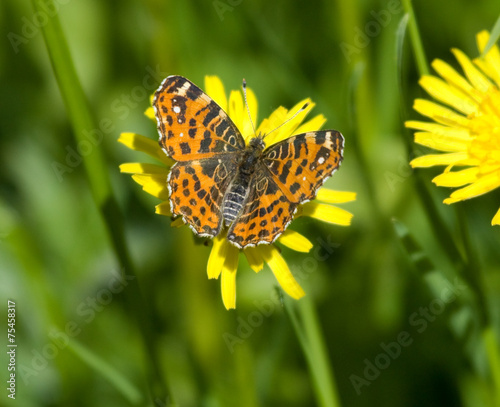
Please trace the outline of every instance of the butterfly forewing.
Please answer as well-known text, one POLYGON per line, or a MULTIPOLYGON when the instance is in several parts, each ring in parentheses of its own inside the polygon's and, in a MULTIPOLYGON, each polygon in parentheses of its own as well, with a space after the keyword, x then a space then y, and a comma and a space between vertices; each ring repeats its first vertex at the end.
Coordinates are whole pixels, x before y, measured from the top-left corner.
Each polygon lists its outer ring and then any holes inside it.
POLYGON ((344 140, 342 135, 338 131, 328 130, 305 133, 291 137, 272 146, 264 151, 263 162, 270 172, 273 179, 286 197, 290 202, 299 204, 315 197, 317 191, 339 166, 342 160, 344 140))
POLYGON ((165 79, 155 94, 153 102, 160 139, 160 144, 169 157, 177 161, 188 161, 214 157, 216 155, 239 152, 245 148, 245 143, 237 128, 225 112, 206 94, 202 90, 185 78, 178 76, 170 76, 165 79))

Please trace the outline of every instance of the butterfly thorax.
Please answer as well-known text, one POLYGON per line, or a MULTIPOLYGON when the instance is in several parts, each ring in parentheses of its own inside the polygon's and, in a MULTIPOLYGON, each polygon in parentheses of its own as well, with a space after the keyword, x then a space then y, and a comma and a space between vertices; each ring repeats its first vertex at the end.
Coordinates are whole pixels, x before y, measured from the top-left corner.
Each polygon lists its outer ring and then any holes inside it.
POLYGON ((263 141, 261 137, 256 137, 251 139, 248 145, 245 149, 242 155, 239 165, 239 171, 244 175, 250 175, 254 173, 256 163, 258 162, 261 156, 265 146, 263 141))
POLYGON ((246 200, 250 182, 260 159, 265 146, 261 136, 252 138, 242 154, 237 167, 237 172, 224 197, 223 210, 224 223, 227 227, 234 221, 240 212, 246 200))

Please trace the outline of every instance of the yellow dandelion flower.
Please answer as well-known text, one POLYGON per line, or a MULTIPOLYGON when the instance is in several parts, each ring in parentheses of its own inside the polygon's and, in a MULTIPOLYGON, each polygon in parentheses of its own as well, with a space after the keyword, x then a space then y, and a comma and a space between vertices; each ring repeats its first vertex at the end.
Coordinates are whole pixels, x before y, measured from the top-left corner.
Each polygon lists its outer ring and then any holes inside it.
MULTIPOLYGON (((425 155, 411 161, 411 167, 447 166, 442 173, 434 178, 433 182, 439 186, 461 188, 451 193, 444 203, 449 204, 476 197, 500 187, 500 55, 498 47, 494 45, 486 54, 471 61, 463 52, 457 49, 452 50, 465 75, 461 75, 448 64, 438 59, 432 62, 432 66, 441 78, 433 76, 423 76, 419 84, 436 100, 442 104, 422 99, 415 99, 414 109, 435 122, 408 121, 404 124, 408 127, 417 130, 414 142, 444 153, 425 155), (467 168, 452 171, 455 166, 467 168)), ((482 54, 490 37, 488 31, 482 31, 476 36, 479 52, 482 54)), ((500 225, 500 208, 492 219, 492 225, 500 225)))
MULTIPOLYGON (((236 308, 236 274, 240 253, 244 254, 250 267, 257 273, 267 264, 285 292, 293 298, 298 299, 304 295, 304 291, 293 276, 276 243, 299 252, 309 252, 313 246, 309 240, 298 232, 287 228, 274 243, 239 249, 227 239, 227 230, 223 229, 213 240, 213 244, 207 265, 208 278, 221 278, 222 301, 227 309, 236 308)), ((251 122, 257 123, 257 99, 251 89, 247 89, 247 101, 252 121, 250 121, 241 91, 233 90, 227 98, 222 82, 215 76, 206 76, 205 81, 205 92, 226 112, 240 131, 246 143, 257 134, 271 134, 266 140, 267 147, 296 134, 318 130, 326 121, 323 115, 318 115, 303 124, 305 116, 315 106, 310 99, 303 100, 290 110, 280 107, 259 125, 255 133, 251 122), (304 110, 299 109, 307 104, 304 110)), ((143 152, 158 160, 159 164, 127 163, 120 165, 121 172, 132 174, 132 177, 145 191, 163 201, 156 206, 156 213, 167 216, 172 216, 167 178, 175 162, 168 157, 158 143, 146 137, 133 133, 122 133, 118 141, 134 150, 143 152)), ((295 217, 308 216, 328 223, 346 226, 350 225, 352 214, 331 204, 345 203, 355 200, 355 193, 335 191, 321 187, 315 199, 306 203, 298 208, 295 217)), ((156 121, 153 107, 149 107, 144 114, 148 117, 156 121)), ((184 223, 180 217, 172 221, 172 226, 181 227, 184 223)))

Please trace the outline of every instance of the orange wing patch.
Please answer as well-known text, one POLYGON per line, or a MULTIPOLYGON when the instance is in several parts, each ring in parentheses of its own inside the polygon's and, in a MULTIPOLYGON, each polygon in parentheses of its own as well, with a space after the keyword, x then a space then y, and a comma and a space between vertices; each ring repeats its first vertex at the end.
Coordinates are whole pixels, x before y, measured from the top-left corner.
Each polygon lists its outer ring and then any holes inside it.
POLYGON ((157 126, 160 137, 159 143, 168 156, 175 160, 181 162, 201 159, 220 154, 240 151, 245 148, 245 143, 237 128, 225 112, 207 95, 201 89, 185 78, 178 76, 170 76, 165 79, 155 94, 153 104, 157 121, 157 126))
POLYGON ((318 131, 297 135, 271 146, 264 151, 263 162, 271 173, 273 179, 286 197, 292 202, 299 204, 315 197, 317 191, 339 166, 343 157, 344 138, 338 131, 318 131))
POLYGON ((180 215, 198 235, 213 237, 219 233, 222 225, 221 207, 225 192, 231 179, 230 174, 235 171, 237 165, 230 160, 216 160, 209 160, 193 161, 185 163, 176 163, 171 169, 168 179, 171 210, 173 214, 180 215))
POLYGON ((240 248, 247 246, 253 246, 263 243, 272 243, 282 234, 292 219, 298 204, 291 203, 272 179, 268 176, 268 172, 264 166, 260 164, 254 175, 251 185, 249 187, 248 197, 242 210, 238 217, 229 228, 227 236, 228 240, 240 248))

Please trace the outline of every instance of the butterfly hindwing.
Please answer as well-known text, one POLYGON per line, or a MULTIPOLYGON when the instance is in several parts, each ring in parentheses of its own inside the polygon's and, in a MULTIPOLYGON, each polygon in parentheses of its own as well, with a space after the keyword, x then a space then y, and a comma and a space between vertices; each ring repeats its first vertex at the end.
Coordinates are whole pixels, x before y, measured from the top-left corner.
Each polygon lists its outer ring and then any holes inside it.
POLYGON ((293 218, 297 205, 289 201, 278 186, 270 176, 269 172, 262 163, 259 163, 252 178, 245 203, 239 215, 229 228, 227 236, 228 240, 240 248, 247 246, 253 246, 263 243, 271 243, 277 239, 284 231, 293 218))
POLYGON ((173 214, 182 216, 183 220, 200 236, 216 236, 220 231, 222 224, 221 208, 225 192, 231 180, 231 175, 236 169, 236 163, 231 161, 220 162, 216 159, 206 159, 187 162, 178 162, 172 168, 168 178, 171 210, 173 214))
POLYGON ((339 166, 342 160, 344 141, 343 137, 339 132, 331 130, 304 133, 289 138, 271 146, 265 150, 262 161, 269 171, 273 180, 290 202, 298 204, 314 198, 318 189, 325 181, 339 166))
POLYGON ((164 80, 154 96, 153 104, 157 121, 157 125, 160 138, 159 142, 166 154, 176 161, 188 161, 202 159, 216 155, 239 152, 245 148, 244 140, 237 128, 225 112, 206 94, 199 88, 187 79, 180 76, 169 76, 164 80))

